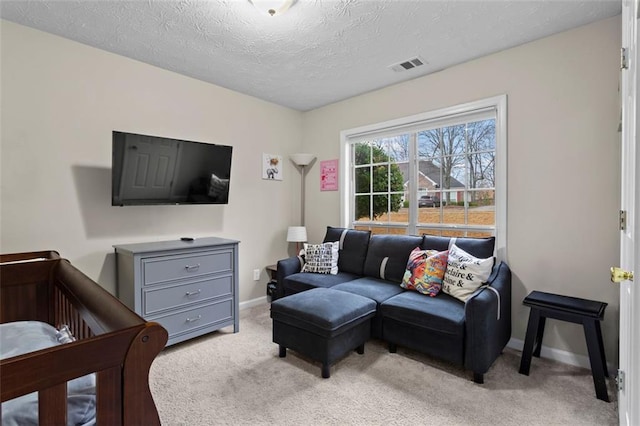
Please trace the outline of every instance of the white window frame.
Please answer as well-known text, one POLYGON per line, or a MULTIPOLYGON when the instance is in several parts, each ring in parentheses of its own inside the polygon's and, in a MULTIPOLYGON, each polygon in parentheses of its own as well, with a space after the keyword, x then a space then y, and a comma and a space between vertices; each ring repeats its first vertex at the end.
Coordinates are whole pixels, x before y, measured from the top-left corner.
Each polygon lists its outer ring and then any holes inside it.
MULTIPOLYGON (((497 96, 427 112, 388 121, 340 131, 340 138, 341 144, 340 151, 342 175, 340 190, 340 216, 341 226, 346 227, 350 226, 354 208, 351 198, 354 186, 353 177, 351 170, 351 146, 355 140, 363 139, 370 135, 375 138, 410 132, 416 129, 423 129, 426 123, 436 121, 445 124, 448 117, 453 118, 459 115, 466 115, 474 112, 491 108, 495 109, 496 121, 495 135, 496 139, 495 200, 495 221, 496 257, 500 260, 507 260, 507 94, 497 96)), ((417 197, 417 191, 409 191, 412 197, 417 197)))

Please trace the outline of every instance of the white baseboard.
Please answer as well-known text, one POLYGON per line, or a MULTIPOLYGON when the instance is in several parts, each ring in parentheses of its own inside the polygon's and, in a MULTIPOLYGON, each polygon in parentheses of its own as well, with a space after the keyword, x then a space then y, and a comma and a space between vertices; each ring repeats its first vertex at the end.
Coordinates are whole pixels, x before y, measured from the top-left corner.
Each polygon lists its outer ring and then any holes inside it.
MULTIPOLYGON (((541 348, 541 357, 551 359, 563 363, 588 369, 591 368, 589 357, 554 348, 551 348, 543 345, 541 348)), ((519 339, 511 338, 507 344, 507 347, 520 351, 522 351, 524 346, 524 341, 519 339)), ((607 365, 610 377, 614 377, 617 373, 617 367, 614 365, 608 362, 607 365)))
POLYGON ((263 304, 268 303, 268 299, 266 295, 261 297, 239 303, 239 308, 241 311, 245 309, 247 309, 263 304))

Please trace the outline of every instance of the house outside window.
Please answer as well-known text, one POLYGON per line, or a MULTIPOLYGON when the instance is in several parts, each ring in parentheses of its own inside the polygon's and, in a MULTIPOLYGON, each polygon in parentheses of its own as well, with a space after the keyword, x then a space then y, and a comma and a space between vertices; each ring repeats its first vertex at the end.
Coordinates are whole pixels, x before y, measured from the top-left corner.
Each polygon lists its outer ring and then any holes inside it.
POLYGON ((425 234, 458 237, 477 237, 496 236, 497 257, 506 258, 506 95, 492 98, 341 132, 343 177, 341 192, 342 226, 370 230, 375 234, 386 233, 420 235, 425 234))

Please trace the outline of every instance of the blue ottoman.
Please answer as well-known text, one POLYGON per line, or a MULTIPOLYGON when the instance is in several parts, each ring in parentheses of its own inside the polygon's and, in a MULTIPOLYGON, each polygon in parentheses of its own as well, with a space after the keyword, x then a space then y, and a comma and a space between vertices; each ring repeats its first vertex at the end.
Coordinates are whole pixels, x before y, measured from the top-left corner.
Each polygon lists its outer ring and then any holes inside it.
POLYGON ((330 378, 330 366, 350 351, 356 349, 360 354, 364 354, 364 344, 369 339, 371 330, 371 319, 376 311, 376 302, 368 298, 350 293, 323 288, 316 288, 276 300, 271 305, 271 317, 273 321, 273 342, 279 344, 279 357, 285 357, 287 347, 293 350, 322 363, 322 378, 330 378))

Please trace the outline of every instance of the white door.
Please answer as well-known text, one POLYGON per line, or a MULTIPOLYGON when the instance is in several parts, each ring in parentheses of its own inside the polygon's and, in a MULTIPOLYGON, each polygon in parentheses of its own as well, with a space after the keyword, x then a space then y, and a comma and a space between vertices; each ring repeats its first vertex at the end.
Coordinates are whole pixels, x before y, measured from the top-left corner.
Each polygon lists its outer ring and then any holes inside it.
MULTIPOLYGON (((626 213, 626 224, 621 233, 621 253, 620 268, 627 271, 640 271, 640 215, 636 214, 640 209, 640 185, 636 185, 637 176, 636 171, 640 169, 640 152, 638 148, 636 127, 638 120, 637 94, 638 82, 638 12, 638 0, 622 0, 622 46, 627 53, 626 67, 621 73, 622 122, 621 199, 621 210, 626 213)), ((640 425, 640 291, 635 277, 636 284, 630 278, 620 282, 620 351, 619 366, 625 382, 618 393, 619 405, 619 425, 631 426, 640 425)))

